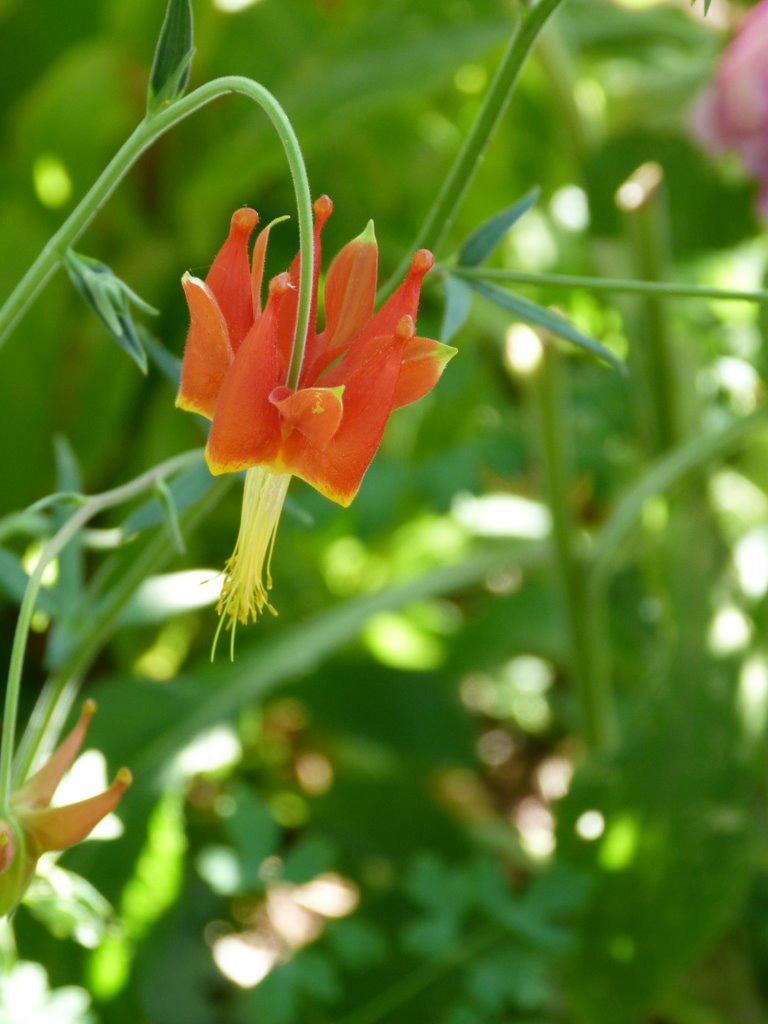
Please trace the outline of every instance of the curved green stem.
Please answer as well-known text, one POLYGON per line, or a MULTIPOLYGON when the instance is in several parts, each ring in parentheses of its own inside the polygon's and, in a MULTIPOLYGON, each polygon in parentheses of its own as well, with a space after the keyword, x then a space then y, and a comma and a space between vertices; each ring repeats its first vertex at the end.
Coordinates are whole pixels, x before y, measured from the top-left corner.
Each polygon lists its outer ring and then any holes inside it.
POLYGON ((240 76, 226 76, 208 83, 143 121, 123 145, 84 198, 48 242, 0 309, 0 345, 59 266, 65 252, 73 245, 144 151, 173 126, 221 96, 234 93, 244 95, 259 105, 271 120, 283 145, 288 162, 296 196, 301 257, 298 314, 288 383, 293 386, 298 379, 309 322, 313 273, 313 214, 307 174, 298 140, 286 113, 273 95, 259 83, 240 76))
POLYGON ((742 290, 668 282, 557 274, 545 274, 503 269, 462 267, 457 265, 449 268, 449 272, 463 278, 496 281, 513 284, 524 284, 542 287, 556 287, 583 288, 596 291, 605 291, 625 294, 654 295, 667 297, 768 303, 768 290, 742 290))
MULTIPOLYGON (((447 235, 459 206, 474 178, 484 154, 507 107, 521 71, 540 33, 551 16, 564 0, 539 0, 516 26, 503 59, 489 88, 477 117, 422 226, 413 245, 413 249, 426 248, 437 250, 447 235)), ((382 289, 386 294, 407 271, 411 257, 408 253, 382 289)))
POLYGON ((76 534, 98 513, 126 502, 155 485, 157 481, 172 475, 203 457, 202 450, 197 449, 176 456, 154 467, 127 484, 91 497, 79 507, 46 545, 29 579, 21 605, 15 631, 9 668, 2 727, 2 741, 0 751, 0 810, 7 815, 9 809, 17 718, 23 666, 29 631, 45 569, 59 554, 76 534))

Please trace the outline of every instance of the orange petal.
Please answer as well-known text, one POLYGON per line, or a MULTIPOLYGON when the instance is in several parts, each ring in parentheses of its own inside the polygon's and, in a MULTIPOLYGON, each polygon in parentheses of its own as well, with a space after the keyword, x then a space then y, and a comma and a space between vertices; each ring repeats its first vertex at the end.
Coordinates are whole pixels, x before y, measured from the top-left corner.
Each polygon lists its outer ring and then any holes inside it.
POLYGON ((58 808, 23 811, 18 816, 24 830, 36 843, 36 857, 45 852, 64 849, 86 838, 99 822, 116 808, 123 794, 133 781, 128 768, 122 768, 109 788, 101 794, 73 804, 58 808))
POLYGON ((325 307, 326 323, 324 331, 318 337, 303 377, 307 383, 315 379, 319 373, 334 361, 360 332, 373 315, 378 269, 378 250, 372 220, 364 232, 349 243, 340 251, 330 266, 325 285, 325 307))
POLYGON ((261 297, 264 269, 269 238, 271 229, 278 224, 288 220, 288 215, 273 219, 257 236, 252 255, 251 276, 252 299, 254 320, 261 316, 262 310, 261 297))
MULTIPOLYGON (((297 254, 292 263, 289 273, 294 290, 284 305, 280 323, 278 339, 278 364, 280 381, 285 381, 291 361, 296 324, 300 278, 300 254, 297 254)), ((328 196, 324 195, 313 203, 314 217, 313 250, 313 282, 309 326, 306 349, 305 362, 310 359, 314 346, 316 333, 317 292, 322 260, 321 236, 323 228, 333 211, 333 204, 328 196)))
POLYGON ((346 507, 352 502, 380 443, 390 412, 400 370, 404 345, 407 339, 399 332, 377 339, 376 343, 368 346, 368 357, 345 382, 344 413, 340 428, 324 450, 317 449, 300 431, 292 431, 283 442, 277 464, 282 468, 302 478, 326 497, 346 507))
POLYGON ((399 377, 394 397, 393 408, 398 408, 416 401, 425 395, 435 386, 448 362, 456 353, 458 349, 427 338, 413 337, 406 343, 399 377))
POLYGON ((189 309, 191 322, 185 346, 180 387, 176 401, 177 407, 211 418, 222 382, 233 357, 226 323, 215 297, 207 285, 198 278, 185 274, 182 279, 182 283, 189 309))
POLYGON ((244 340, 222 384, 214 414, 206 452, 209 469, 215 475, 236 471, 270 461, 277 448, 280 436, 279 412, 268 398, 278 384, 276 343, 278 326, 282 313, 282 306, 294 291, 285 272, 271 281, 269 298, 263 315, 244 340))
POLYGON ((27 780, 12 796, 12 807, 43 808, 48 806, 61 780, 79 752, 96 709, 96 703, 92 700, 87 700, 84 704, 79 720, 73 729, 38 772, 27 780))
POLYGON ((321 450, 325 449, 339 428, 343 413, 342 395, 345 390, 343 386, 332 388, 307 388, 292 392, 289 388, 282 386, 275 389, 269 399, 279 410, 282 422, 288 427, 298 430, 316 447, 321 450))
POLYGON ((206 282, 216 298, 227 324, 232 347, 235 352, 251 327, 254 319, 252 301, 248 247, 249 239, 258 221, 258 214, 249 207, 236 210, 231 219, 229 235, 216 256, 206 277, 206 282))

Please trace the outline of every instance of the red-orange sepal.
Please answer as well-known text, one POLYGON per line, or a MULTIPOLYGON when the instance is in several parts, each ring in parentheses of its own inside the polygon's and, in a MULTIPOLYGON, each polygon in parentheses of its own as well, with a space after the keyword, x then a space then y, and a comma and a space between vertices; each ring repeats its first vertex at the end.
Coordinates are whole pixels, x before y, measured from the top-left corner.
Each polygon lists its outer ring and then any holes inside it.
POLYGON ((184 352, 180 387, 176 401, 177 407, 212 418, 219 390, 233 357, 227 326, 215 297, 209 287, 198 278, 185 274, 181 280, 190 313, 191 321, 184 352))
MULTIPOLYGON (((289 270, 289 279, 294 289, 284 304, 281 316, 278 337, 278 365, 280 380, 286 380, 292 355, 298 308, 298 299, 300 279, 300 253, 296 254, 289 270)), ((306 351, 310 351, 314 344, 316 333, 317 293, 322 261, 322 250, 321 239, 322 231, 333 211, 333 203, 327 195, 323 195, 313 203, 314 219, 313 242, 313 272, 312 295, 306 347, 306 351)))
POLYGON ((258 222, 258 213, 249 207, 236 210, 231 219, 229 235, 217 254, 205 280, 216 299, 227 324, 231 346, 235 352, 253 324, 254 318, 251 292, 250 269, 248 246, 251 235, 258 222))
POLYGON ((337 432, 342 420, 344 386, 332 388, 323 388, 315 387, 302 389, 294 392, 284 385, 274 389, 269 399, 278 409, 283 426, 288 430, 295 429, 301 432, 311 444, 320 450, 324 450, 337 432))
POLYGON ((379 445, 390 413, 400 371, 404 347, 414 331, 412 319, 404 318, 395 333, 380 338, 367 345, 367 360, 357 366, 344 381, 344 413, 340 428, 324 450, 317 449, 300 431, 292 431, 284 441, 280 453, 280 468, 299 476, 328 498, 345 507, 352 502, 379 445))
POLYGON ((280 438, 280 423, 278 409, 269 401, 269 397, 279 383, 276 347, 279 323, 282 317, 282 308, 293 291, 288 274, 283 273, 270 283, 270 295, 263 315, 243 341, 222 383, 215 409, 206 452, 209 469, 215 475, 237 471, 261 463, 270 462, 276 453, 280 438))
POLYGON ((307 348, 301 383, 314 381, 336 358, 344 352, 372 317, 374 308, 378 268, 378 250, 372 220, 365 230, 342 249, 332 262, 326 277, 324 294, 325 306, 325 328, 307 348))
POLYGON ((393 410, 412 403, 424 396, 435 386, 447 364, 457 352, 456 348, 441 343, 432 339, 420 337, 412 337, 405 345, 402 363, 393 402, 393 410))
POLYGON ((401 284, 380 309, 366 324, 362 330, 352 342, 342 362, 332 368, 322 375, 322 384, 326 386, 334 386, 344 381, 345 377, 367 362, 371 346, 375 347, 380 337, 395 333, 404 317, 409 317, 415 323, 419 305, 421 288, 424 277, 434 264, 434 258, 428 250, 419 250, 414 256, 408 273, 401 284))
POLYGON ((262 313, 262 288, 266 258, 269 240, 272 228, 289 219, 286 215, 274 219, 259 232, 253 250, 251 268, 251 280, 252 302, 254 320, 258 320, 262 313))

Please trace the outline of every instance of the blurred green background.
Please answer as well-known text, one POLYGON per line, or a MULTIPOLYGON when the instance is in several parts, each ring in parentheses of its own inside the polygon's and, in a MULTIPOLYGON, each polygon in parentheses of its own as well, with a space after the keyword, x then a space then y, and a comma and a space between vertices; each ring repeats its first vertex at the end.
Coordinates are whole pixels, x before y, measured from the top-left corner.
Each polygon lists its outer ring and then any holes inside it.
MULTIPOLYGON (((536 345, 501 311, 479 300, 454 342, 460 351, 433 394, 396 415, 355 504, 344 512, 296 481, 273 563, 279 617, 239 632, 237 662, 210 665, 212 580, 234 545, 241 485, 215 489, 200 472, 189 479, 185 554, 174 553, 154 505, 132 514, 129 544, 107 551, 127 513, 113 514, 57 567, 35 622, 24 686, 25 710, 121 587, 134 596, 95 644, 84 688, 102 707, 91 738, 112 770, 130 764, 137 782, 106 833, 47 866, 15 919, 20 963, 0 978, 0 1021, 10 1024, 374 1024, 636 1024, 759 1024, 768 1020, 768 840, 765 769, 768 704, 768 470, 762 421, 667 492, 651 486, 623 543, 611 555, 598 654, 615 685, 620 740, 612 752, 586 753, 561 573, 550 551, 536 345)), ((451 252, 476 225, 539 183, 543 196, 503 243, 494 265, 528 271, 663 277, 729 287, 760 287, 768 255, 751 185, 735 159, 712 163, 689 137, 689 114, 742 5, 715 2, 709 15, 680 3, 567 1, 539 45, 453 229, 451 252), (616 189, 647 160, 664 171, 647 230, 616 207, 616 189)), ((337 208, 324 237, 330 254, 374 217, 385 275, 407 250, 474 117, 513 26, 510 0, 194 0, 197 48, 191 84, 232 72, 258 78, 282 99, 303 144, 314 194, 330 193, 337 208)), ((768 358, 755 305, 691 301, 655 304, 571 290, 520 288, 630 359, 628 379, 573 351, 560 350, 557 419, 567 446, 566 504, 588 544, 659 460, 761 408, 768 358)), ((0 0, 0 293, 6 294, 143 114, 148 70, 163 11, 161 0, 0 0)), ((198 423, 173 408, 173 389, 155 365, 144 379, 60 272, 0 351, 0 517, 62 487, 101 491, 202 440, 198 423)), ((108 264, 161 314, 145 326, 178 356, 186 333, 181 273, 206 270, 235 206, 253 204, 266 221, 294 207, 282 154, 262 114, 234 96, 218 102, 173 131, 145 156, 76 247, 108 264)), ((0 545, 0 650, 7 661, 21 589, 47 525, 0 545)), ((444 292, 436 274, 424 297, 420 333, 439 336, 444 292)), ((69 792, 97 788, 105 760, 92 750, 76 767, 69 792)), ((273 233, 272 271, 287 265, 296 244, 293 223, 273 233)))

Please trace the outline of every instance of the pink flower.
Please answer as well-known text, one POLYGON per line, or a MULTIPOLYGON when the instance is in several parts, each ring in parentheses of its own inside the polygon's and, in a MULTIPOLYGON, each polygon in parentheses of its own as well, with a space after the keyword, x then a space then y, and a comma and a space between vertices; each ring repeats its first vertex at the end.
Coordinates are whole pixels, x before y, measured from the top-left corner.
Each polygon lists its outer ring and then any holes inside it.
POLYGON ((713 82, 697 103, 693 116, 693 129, 700 141, 713 153, 734 151, 739 154, 748 170, 760 183, 760 206, 768 216, 768 0, 763 0, 743 19, 735 36, 722 55, 713 82))

